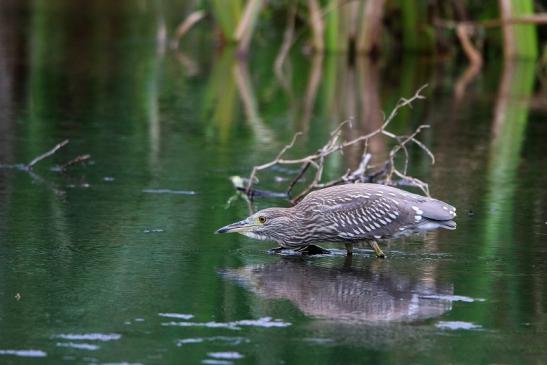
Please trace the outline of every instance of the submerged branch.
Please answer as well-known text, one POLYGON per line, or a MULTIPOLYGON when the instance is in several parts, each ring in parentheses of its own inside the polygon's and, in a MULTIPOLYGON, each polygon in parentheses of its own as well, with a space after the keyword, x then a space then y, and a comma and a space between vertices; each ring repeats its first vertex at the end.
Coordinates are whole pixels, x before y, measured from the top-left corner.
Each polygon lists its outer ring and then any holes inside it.
MULTIPOLYGON (((0 164, 0 169, 13 169, 27 173, 35 181, 43 184, 49 188, 58 195, 62 195, 64 191, 59 189, 52 183, 35 172, 32 169, 40 162, 58 152, 62 148, 68 144, 70 140, 64 140, 46 152, 36 157, 30 162, 27 164, 21 164, 23 163, 8 165, 0 164)), ((90 155, 85 153, 84 155, 80 155, 70 160, 63 164, 51 168, 50 171, 58 173, 62 173, 71 167, 84 162, 90 159, 90 155)))

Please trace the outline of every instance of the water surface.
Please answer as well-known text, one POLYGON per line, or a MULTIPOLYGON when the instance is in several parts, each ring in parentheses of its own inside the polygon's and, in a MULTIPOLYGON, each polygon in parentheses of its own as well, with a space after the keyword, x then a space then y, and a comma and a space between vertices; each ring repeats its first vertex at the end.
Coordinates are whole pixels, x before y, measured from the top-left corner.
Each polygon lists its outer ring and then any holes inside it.
MULTIPOLYGON (((0 47, 0 85, 0 164, 26 163, 64 139, 71 140, 68 146, 34 168, 35 175, 13 169, 0 169, 0 363, 203 363, 207 364, 286 363, 543 363, 546 359, 547 185, 547 114, 534 63, 491 63, 461 92, 464 64, 436 64, 405 55, 400 63, 376 63, 364 59, 349 67, 340 56, 313 58, 294 52, 287 84, 276 79, 272 68, 277 48, 257 47, 247 62, 239 60, 231 50, 216 51, 205 32, 195 32, 177 54, 166 50, 156 38, 164 20, 170 26, 170 12, 162 7, 155 10, 119 6, 105 15, 101 7, 86 9, 59 2, 31 2, 2 26, 6 40, 0 47), (438 158, 434 167, 419 149, 410 149, 412 173, 429 182, 433 195, 458 206, 458 228, 384 244, 387 260, 377 260, 369 249, 359 249, 348 259, 336 245, 331 255, 309 258, 268 255, 271 244, 234 235, 213 235, 214 230, 247 215, 247 205, 240 199, 226 205, 233 192, 228 176, 249 174, 251 166, 270 160, 297 130, 305 133, 294 155, 317 149, 337 124, 353 115, 355 128, 343 131, 346 139, 373 129, 381 122, 379 110, 390 110, 400 96, 408 96, 427 82, 427 100, 402 113, 392 126, 394 132, 407 133, 423 122, 433 126, 421 136, 438 158), (85 152, 92 156, 90 163, 59 174, 49 169, 85 152)), ((337 157, 326 173, 333 177, 359 162, 359 150, 337 157)), ((276 189, 291 172, 276 171, 263 179, 265 186, 276 189)), ((380 161, 391 146, 379 138, 370 147, 380 161)), ((285 203, 260 200, 259 207, 285 203)))

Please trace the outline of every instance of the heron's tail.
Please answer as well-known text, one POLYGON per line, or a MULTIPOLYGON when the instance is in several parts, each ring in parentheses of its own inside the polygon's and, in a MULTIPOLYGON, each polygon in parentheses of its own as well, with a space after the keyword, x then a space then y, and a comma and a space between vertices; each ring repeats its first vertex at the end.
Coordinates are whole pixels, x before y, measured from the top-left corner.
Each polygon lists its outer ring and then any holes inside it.
POLYGON ((438 222, 440 227, 445 229, 452 230, 456 229, 457 225, 455 221, 451 220, 447 220, 449 221, 442 221, 438 222))

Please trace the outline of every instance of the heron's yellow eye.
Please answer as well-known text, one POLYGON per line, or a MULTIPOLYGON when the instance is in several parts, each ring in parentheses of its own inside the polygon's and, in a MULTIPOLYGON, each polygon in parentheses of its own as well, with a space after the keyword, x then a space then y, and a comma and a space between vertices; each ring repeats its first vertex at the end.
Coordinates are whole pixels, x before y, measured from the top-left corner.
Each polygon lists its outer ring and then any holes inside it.
POLYGON ((259 215, 258 220, 261 224, 264 224, 267 220, 265 216, 260 216, 259 215))

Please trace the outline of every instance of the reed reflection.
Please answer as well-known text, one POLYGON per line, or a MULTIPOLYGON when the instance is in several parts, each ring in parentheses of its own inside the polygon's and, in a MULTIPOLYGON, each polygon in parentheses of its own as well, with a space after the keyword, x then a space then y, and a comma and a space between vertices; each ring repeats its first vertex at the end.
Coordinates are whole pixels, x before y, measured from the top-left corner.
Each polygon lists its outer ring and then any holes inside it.
POLYGON ((206 119, 211 119, 216 125, 219 132, 220 139, 223 143, 227 143, 241 111, 249 128, 260 143, 270 143, 274 141, 275 133, 263 122, 247 61, 237 57, 236 49, 225 49, 215 62, 209 80, 206 93, 205 108, 206 119))
POLYGON ((225 277, 235 281, 262 297, 270 299, 286 299, 293 303, 307 316, 325 319, 349 322, 408 322, 437 317, 452 309, 451 298, 453 291, 453 284, 440 284, 435 277, 436 268, 434 264, 415 265, 411 268, 385 262, 372 262, 363 258, 346 257, 342 265, 328 267, 320 266, 301 258, 288 257, 271 264, 246 266, 238 269, 228 270, 224 273, 225 277))

